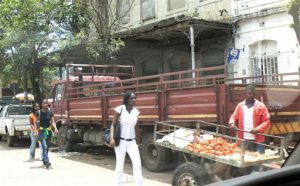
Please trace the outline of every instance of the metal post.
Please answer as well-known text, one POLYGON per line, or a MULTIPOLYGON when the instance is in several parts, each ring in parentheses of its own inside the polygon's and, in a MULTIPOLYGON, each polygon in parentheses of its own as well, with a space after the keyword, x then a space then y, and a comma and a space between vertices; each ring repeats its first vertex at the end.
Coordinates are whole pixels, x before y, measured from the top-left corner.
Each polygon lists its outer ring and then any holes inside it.
MULTIPOLYGON (((298 68, 299 78, 300 80, 300 65, 298 68)), ((298 81, 298 86, 300 86, 300 81, 298 81)))
MULTIPOLYGON (((2 98, 2 83, 0 78, 0 98, 2 98)), ((15 96, 15 95, 14 94, 14 96, 15 96)))
MULTIPOLYGON (((190 25, 190 40, 191 54, 192 70, 195 70, 195 50, 194 52, 195 46, 195 40, 194 33, 194 29, 193 25, 190 25)), ((192 78, 195 78, 195 72, 192 73, 192 78)))
POLYGON ((284 152, 283 149, 284 151, 283 147, 284 149, 285 140, 283 137, 280 141, 280 147, 279 154, 282 159, 284 159, 284 152))

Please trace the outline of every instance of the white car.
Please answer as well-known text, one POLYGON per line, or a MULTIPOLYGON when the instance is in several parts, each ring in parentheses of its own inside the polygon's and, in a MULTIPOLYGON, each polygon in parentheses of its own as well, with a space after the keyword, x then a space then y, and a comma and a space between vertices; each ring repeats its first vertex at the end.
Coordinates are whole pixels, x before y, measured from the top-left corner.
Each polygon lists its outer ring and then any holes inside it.
POLYGON ((29 115, 32 109, 32 105, 18 104, 10 104, 12 105, 7 105, 3 107, 0 113, 0 141, 3 136, 5 136, 7 140, 7 146, 12 147, 16 138, 29 138, 30 136, 30 128, 29 115))

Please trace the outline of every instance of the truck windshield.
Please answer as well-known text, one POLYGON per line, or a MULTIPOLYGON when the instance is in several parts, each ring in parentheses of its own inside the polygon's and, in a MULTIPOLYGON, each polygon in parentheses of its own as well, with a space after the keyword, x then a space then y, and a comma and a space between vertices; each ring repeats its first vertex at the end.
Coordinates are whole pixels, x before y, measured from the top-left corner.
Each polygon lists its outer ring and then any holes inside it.
POLYGON ((17 106, 12 106, 8 107, 7 111, 8 115, 29 115, 32 109, 31 107, 17 106))

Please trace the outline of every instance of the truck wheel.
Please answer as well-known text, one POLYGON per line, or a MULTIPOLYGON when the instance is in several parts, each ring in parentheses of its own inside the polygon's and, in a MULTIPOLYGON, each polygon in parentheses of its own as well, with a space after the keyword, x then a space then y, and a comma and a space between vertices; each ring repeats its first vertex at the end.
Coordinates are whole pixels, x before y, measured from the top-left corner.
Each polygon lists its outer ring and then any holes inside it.
POLYGON ((68 128, 66 126, 62 126, 59 128, 58 137, 58 144, 59 150, 63 150, 67 152, 71 151, 72 149, 72 142, 67 138, 67 134, 68 128))
POLYGON ((153 141, 153 133, 150 133, 143 138, 142 145, 141 154, 143 163, 147 169, 153 172, 159 172, 168 169, 168 167, 170 163, 171 158, 171 153, 170 149, 169 149, 155 145, 153 141))
POLYGON ((182 164, 174 171, 173 175, 172 184, 174 186, 201 186, 207 184, 207 181, 205 180, 209 179, 209 175, 208 175, 203 167, 197 163, 191 162, 186 162, 182 164))
POLYGON ((14 143, 14 136, 10 136, 8 132, 7 133, 6 137, 7 139, 7 143, 8 147, 13 147, 14 143))

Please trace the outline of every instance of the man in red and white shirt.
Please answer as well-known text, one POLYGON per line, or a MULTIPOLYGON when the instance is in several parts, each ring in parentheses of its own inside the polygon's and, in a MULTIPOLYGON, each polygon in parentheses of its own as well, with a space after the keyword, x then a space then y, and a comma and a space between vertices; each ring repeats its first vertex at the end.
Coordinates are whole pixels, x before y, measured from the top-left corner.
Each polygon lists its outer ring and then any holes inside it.
POLYGON ((260 153, 264 153, 265 149, 263 145, 260 145, 252 142, 258 142, 262 143, 265 142, 265 137, 261 135, 255 135, 258 133, 263 133, 270 125, 270 115, 266 106, 261 102, 255 99, 255 87, 252 85, 248 85, 246 88, 246 93, 247 95, 245 100, 239 103, 236 107, 234 112, 231 116, 229 122, 229 126, 236 128, 236 123, 239 130, 248 131, 246 132, 238 131, 238 138, 245 139, 250 142, 246 146, 247 150, 256 151, 260 153))

